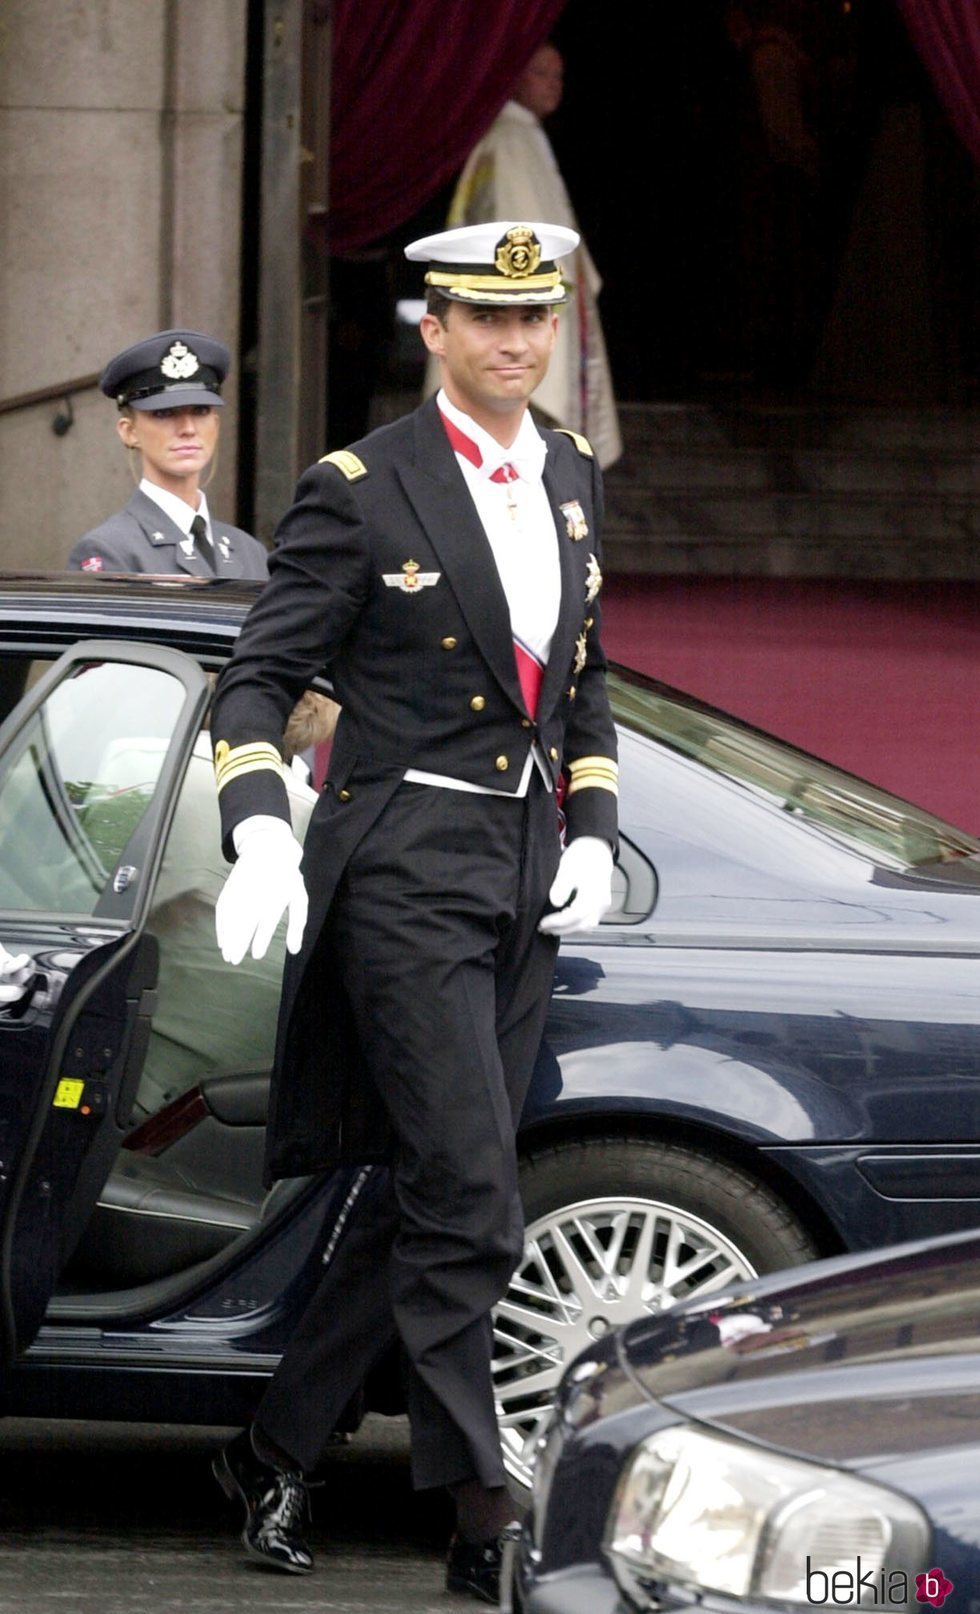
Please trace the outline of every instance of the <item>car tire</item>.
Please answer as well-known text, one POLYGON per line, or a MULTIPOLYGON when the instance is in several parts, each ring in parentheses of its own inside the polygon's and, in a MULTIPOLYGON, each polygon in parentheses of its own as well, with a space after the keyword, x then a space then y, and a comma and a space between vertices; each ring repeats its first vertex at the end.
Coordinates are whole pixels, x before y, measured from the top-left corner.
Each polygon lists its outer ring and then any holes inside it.
POLYGON ((494 1378, 505 1460, 516 1495, 529 1484, 534 1448, 562 1372, 580 1351, 615 1326, 682 1300, 712 1293, 734 1282, 813 1259, 819 1253, 814 1241, 775 1193, 748 1173, 701 1150, 639 1138, 605 1137, 564 1142, 521 1159, 520 1179, 526 1226, 525 1255, 494 1315, 494 1378))

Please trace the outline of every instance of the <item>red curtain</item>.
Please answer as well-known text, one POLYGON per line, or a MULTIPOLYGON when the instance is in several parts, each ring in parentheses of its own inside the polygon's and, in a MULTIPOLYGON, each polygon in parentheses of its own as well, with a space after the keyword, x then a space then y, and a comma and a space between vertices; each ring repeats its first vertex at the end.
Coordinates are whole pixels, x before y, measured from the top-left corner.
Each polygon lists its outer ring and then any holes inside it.
POLYGON ((930 74, 936 91, 961 139, 976 161, 980 163, 980 7, 977 0, 899 0, 899 6, 912 39, 930 74))
POLYGON ((492 122, 530 55, 546 38, 565 0, 335 0, 333 15, 330 193, 326 246, 331 253, 342 254, 370 244, 404 223, 462 167, 468 153, 492 122))

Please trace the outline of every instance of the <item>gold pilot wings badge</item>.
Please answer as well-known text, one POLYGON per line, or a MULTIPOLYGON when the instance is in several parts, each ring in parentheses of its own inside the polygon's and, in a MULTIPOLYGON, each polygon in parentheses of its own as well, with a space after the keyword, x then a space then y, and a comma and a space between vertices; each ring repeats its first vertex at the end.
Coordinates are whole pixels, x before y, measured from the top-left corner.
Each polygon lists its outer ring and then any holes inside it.
POLYGON ((414 593, 423 588, 435 585, 441 577, 441 572, 422 572, 416 560, 409 560, 403 563, 401 572, 392 574, 382 574, 382 580, 388 588, 397 588, 407 593, 414 593))
POLYGON ((577 542, 588 536, 589 529, 579 500, 571 500, 560 504, 560 509, 565 517, 567 534, 572 540, 577 542))

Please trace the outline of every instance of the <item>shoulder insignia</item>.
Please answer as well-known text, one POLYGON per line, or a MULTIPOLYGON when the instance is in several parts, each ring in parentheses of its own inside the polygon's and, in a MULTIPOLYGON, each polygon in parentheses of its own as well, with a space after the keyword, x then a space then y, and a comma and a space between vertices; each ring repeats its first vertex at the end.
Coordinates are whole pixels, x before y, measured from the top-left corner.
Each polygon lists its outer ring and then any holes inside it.
POLYGON ((368 469, 361 459, 349 450, 337 450, 322 456, 319 463, 329 463, 337 467, 348 481, 355 481, 368 474, 368 469))
POLYGON ((570 429, 561 427, 555 429, 572 440, 579 453, 586 457, 594 458, 594 453, 591 445, 585 436, 570 429))

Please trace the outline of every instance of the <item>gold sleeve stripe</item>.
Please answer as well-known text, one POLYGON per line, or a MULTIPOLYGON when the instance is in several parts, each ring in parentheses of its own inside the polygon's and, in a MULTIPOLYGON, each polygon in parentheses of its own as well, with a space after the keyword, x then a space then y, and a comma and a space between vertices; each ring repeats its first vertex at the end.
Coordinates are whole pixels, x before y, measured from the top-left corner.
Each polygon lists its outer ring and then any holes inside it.
POLYGON ((348 481, 354 481, 368 474, 368 469, 362 460, 349 450, 337 450, 322 456, 319 463, 329 463, 338 468, 348 481))
POLYGON ((580 453, 586 457, 594 457, 594 453, 591 445, 586 437, 571 429, 558 427, 557 430, 571 439, 580 453))
POLYGON ((216 745, 214 757, 217 788, 219 792, 233 780, 250 773, 272 769, 279 773, 282 765, 282 759, 277 749, 268 742, 261 742, 230 748, 224 740, 216 745))
POLYGON ((569 764, 569 784, 566 794, 570 795, 583 788, 598 788, 607 790, 618 796, 618 766, 614 760, 599 756, 579 758, 569 764))

